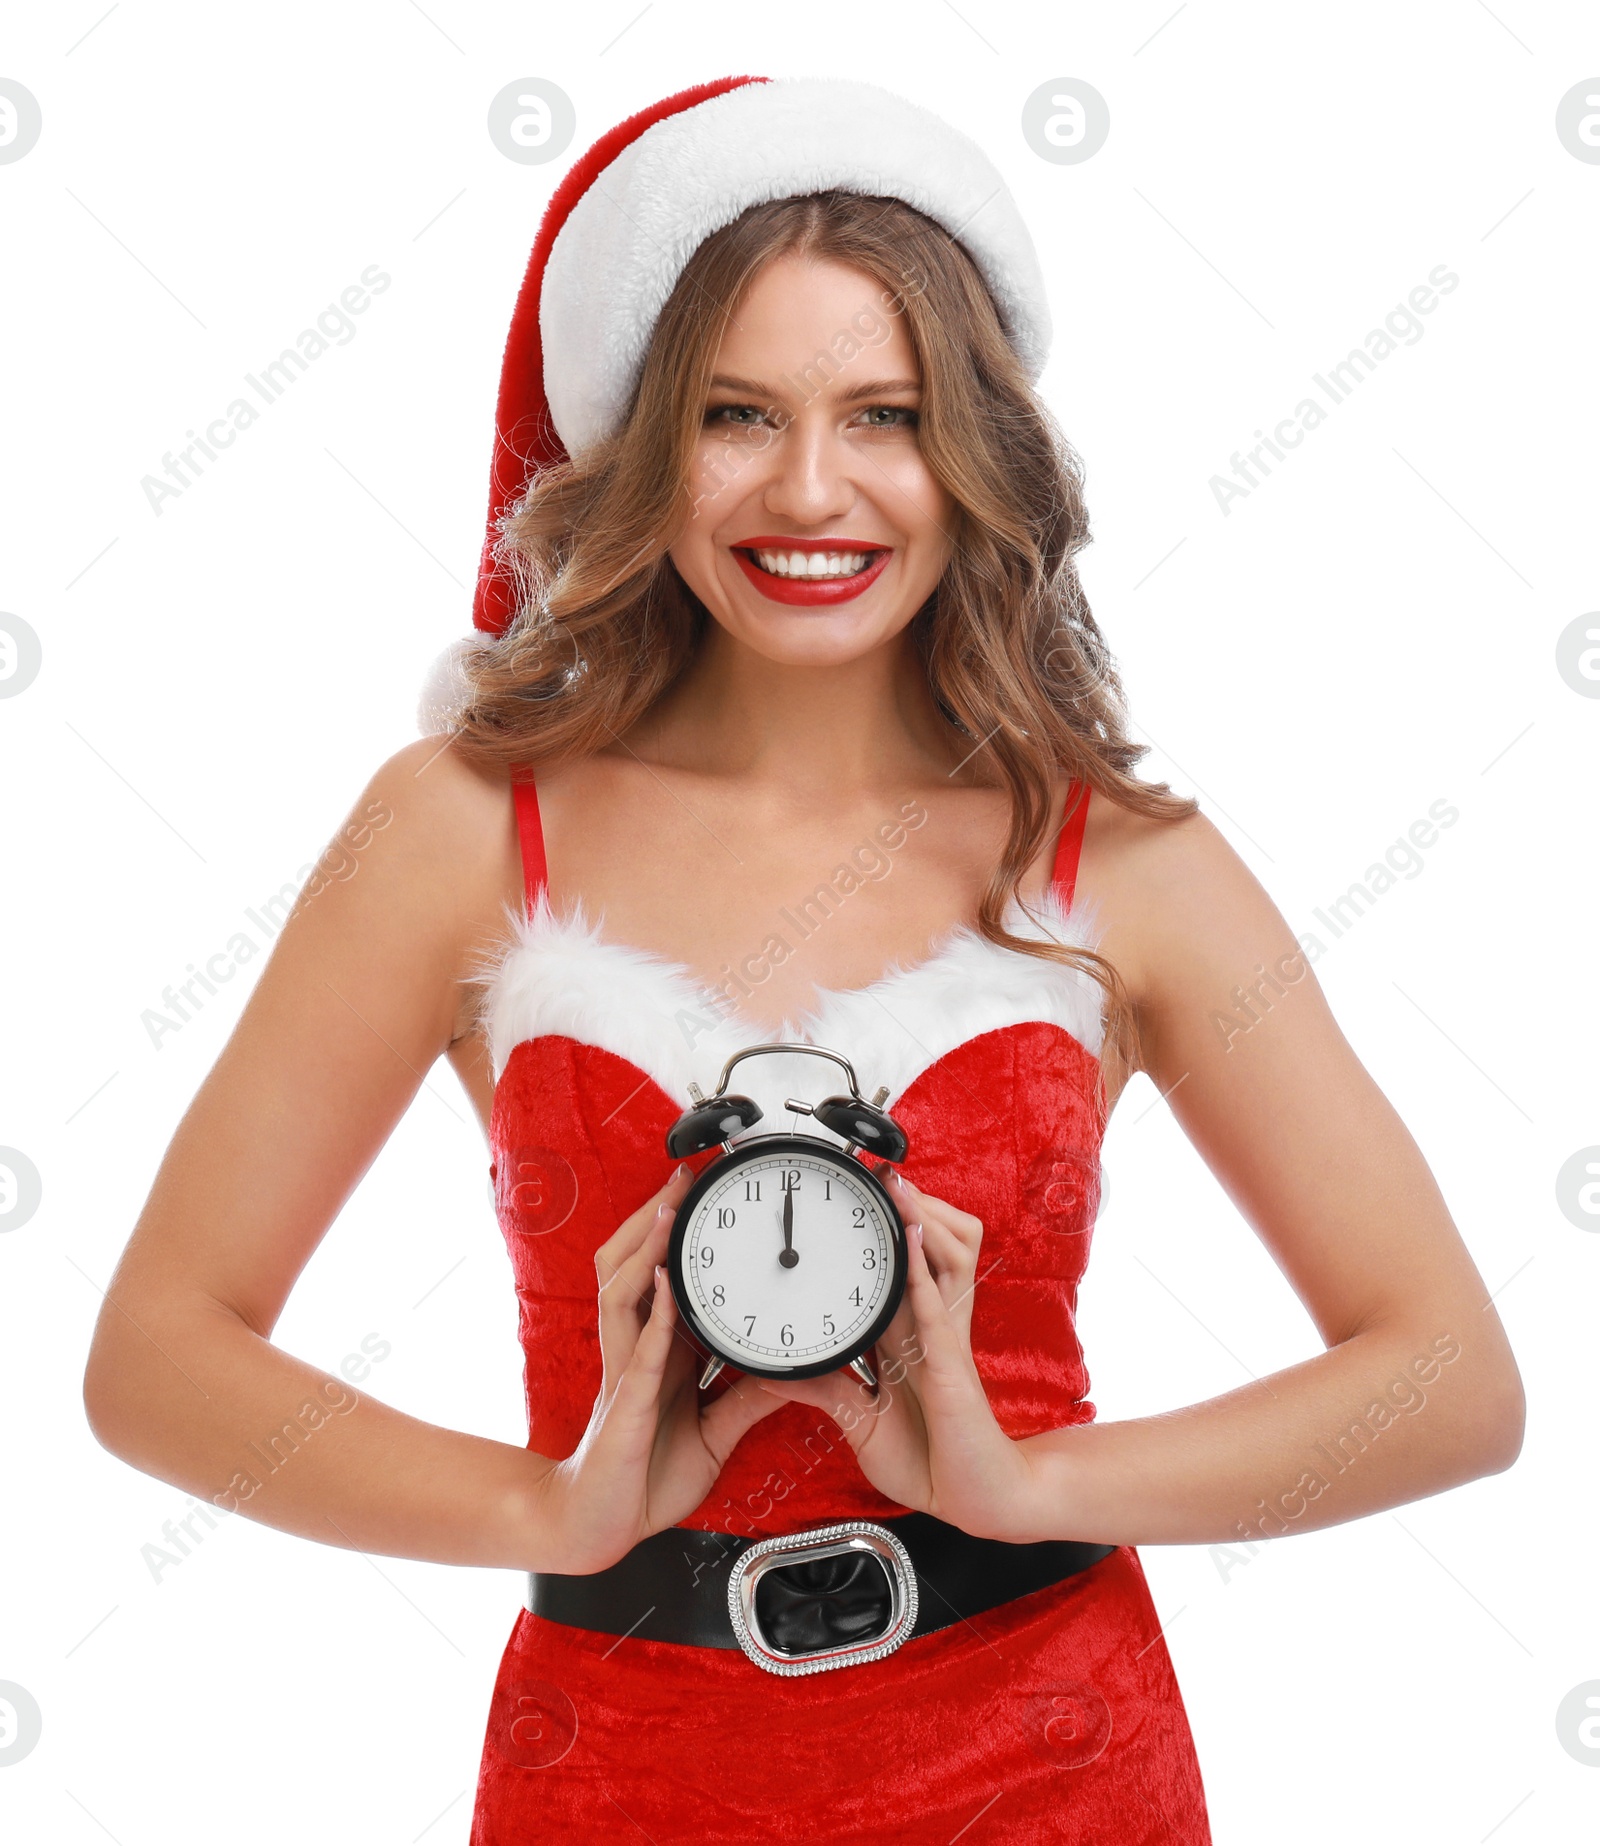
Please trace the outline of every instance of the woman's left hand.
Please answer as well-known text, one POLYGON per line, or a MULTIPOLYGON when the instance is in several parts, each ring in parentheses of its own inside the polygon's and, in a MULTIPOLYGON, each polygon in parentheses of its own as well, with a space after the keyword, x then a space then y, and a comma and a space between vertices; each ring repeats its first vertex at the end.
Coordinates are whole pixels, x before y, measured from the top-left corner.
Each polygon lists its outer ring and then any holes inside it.
POLYGON ((839 1424, 866 1478, 885 1496, 979 1536, 1008 1537, 1030 1496, 1032 1469, 1024 1451, 1000 1430, 970 1352, 970 1323, 983 1234, 982 1221, 894 1174, 889 1183, 909 1232, 906 1295, 877 1346, 877 1394, 846 1369, 803 1380, 752 1379, 763 1391, 821 1408, 839 1424))

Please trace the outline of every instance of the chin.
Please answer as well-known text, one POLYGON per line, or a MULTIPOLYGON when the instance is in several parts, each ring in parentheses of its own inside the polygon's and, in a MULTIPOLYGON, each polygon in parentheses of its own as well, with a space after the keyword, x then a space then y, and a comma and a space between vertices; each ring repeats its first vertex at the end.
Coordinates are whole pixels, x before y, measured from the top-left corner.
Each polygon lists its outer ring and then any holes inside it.
POLYGON ((843 610, 799 609, 759 615, 740 614, 727 620, 712 616, 730 637, 773 664, 800 666, 845 666, 893 642, 908 623, 874 619, 862 613, 843 610))
POLYGON ((715 605, 701 596, 711 618, 728 636, 775 665, 844 666, 891 644, 903 633, 926 598, 926 592, 908 609, 903 609, 907 582, 900 572, 841 603, 809 605, 786 603, 763 596, 739 576, 729 581, 719 569, 714 577, 715 605))

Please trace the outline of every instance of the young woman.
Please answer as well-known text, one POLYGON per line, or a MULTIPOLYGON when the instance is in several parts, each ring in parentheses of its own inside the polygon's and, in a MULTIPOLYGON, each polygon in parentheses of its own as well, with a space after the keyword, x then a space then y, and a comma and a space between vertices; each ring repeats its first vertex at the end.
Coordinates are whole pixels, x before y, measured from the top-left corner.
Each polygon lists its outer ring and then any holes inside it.
MULTIPOLYGON (((85 1395, 99 1439, 136 1465, 291 1532, 368 1551, 531 1572, 490 1708, 472 1839, 719 1841, 1208 1841, 1205 1798, 1182 1701, 1135 1546, 1256 1540, 1345 1521, 1510 1465, 1522 1440, 1521 1382, 1498 1320, 1419 1150, 1344 1040, 1285 920, 1197 805, 1135 778, 1117 675, 1072 565, 1088 534, 1074 459, 1033 392, 1050 330, 1032 247, 996 172, 966 138, 895 96, 846 81, 723 79, 628 120, 576 165, 546 213, 508 343, 476 645, 463 651, 448 725, 380 767, 355 813, 389 813, 349 876, 302 898, 229 1043, 176 1135, 96 1330, 85 1395), (675 1161, 666 1135, 741 1049, 777 1043, 841 1054, 909 1138, 903 1161, 876 1164, 905 1220, 906 1293, 865 1365, 789 1380, 707 1368, 663 1273, 677 1208, 718 1147, 675 1161), (439 1054, 448 1055, 484 1121, 527 1351, 528 1448, 456 1434, 363 1399, 267 1483, 240 1486, 240 1437, 313 1412, 334 1384, 269 1341, 293 1281, 439 1054), (1131 1072, 1145 1071, 1306 1302, 1326 1349, 1239 1391, 1158 1417, 1097 1423, 1073 1314, 1095 1216, 1103 1127, 1131 1072), (736 1633, 728 1593, 744 1551, 774 1538, 757 1635, 736 1633), (879 1545, 818 1555, 815 1534, 851 1521, 879 1545), (893 1539, 915 1572, 916 1624, 893 1599, 893 1539), (1346 1472, 1327 1451, 1357 1428, 1384 1432, 1346 1472), (1241 984, 1258 998, 1248 1030, 1215 1023, 1241 984), (1426 1416, 1394 1414, 1411 1381, 1428 1384, 1426 1416)), ((738 1066, 764 1117, 728 1139, 804 1124, 788 1108, 840 1085, 827 1064, 791 1048, 738 1066)))

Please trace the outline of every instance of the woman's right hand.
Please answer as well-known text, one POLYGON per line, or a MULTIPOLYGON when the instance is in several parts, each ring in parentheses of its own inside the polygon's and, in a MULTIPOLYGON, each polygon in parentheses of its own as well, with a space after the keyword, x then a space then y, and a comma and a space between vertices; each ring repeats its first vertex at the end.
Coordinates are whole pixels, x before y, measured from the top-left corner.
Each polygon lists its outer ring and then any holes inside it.
POLYGON ((781 1401, 741 1376, 702 1409, 697 1376, 703 1362, 680 1322, 663 1264, 674 1217, 694 1175, 685 1163, 596 1251, 602 1381, 588 1426, 572 1455, 548 1465, 535 1490, 540 1570, 583 1575, 607 1567, 649 1534, 678 1522, 701 1503, 745 1429, 778 1408, 781 1401))

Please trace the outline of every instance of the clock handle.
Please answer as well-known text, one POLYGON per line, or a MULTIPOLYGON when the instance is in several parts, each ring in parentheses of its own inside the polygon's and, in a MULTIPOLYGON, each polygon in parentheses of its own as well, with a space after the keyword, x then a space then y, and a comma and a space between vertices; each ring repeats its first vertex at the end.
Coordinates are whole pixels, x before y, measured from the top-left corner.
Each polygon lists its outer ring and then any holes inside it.
POLYGON ((771 1042, 748 1047, 734 1053, 724 1065, 712 1101, 720 1098, 724 1093, 733 1070, 740 1061, 751 1056, 796 1053, 825 1058, 836 1064, 845 1072, 852 1097, 860 1101, 860 1091, 855 1072, 848 1059, 830 1049, 809 1043, 785 1042, 771 1042))

